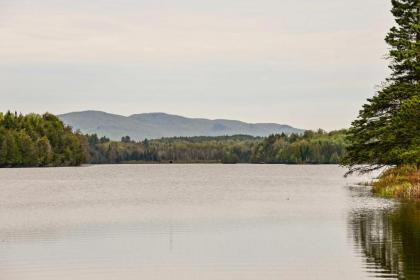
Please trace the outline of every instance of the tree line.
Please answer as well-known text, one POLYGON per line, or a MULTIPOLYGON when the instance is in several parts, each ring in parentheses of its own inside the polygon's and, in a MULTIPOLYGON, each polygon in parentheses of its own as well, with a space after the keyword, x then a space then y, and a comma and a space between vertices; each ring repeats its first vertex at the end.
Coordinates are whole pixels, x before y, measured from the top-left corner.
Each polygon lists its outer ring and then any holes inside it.
POLYGON ((85 154, 82 148, 81 141, 81 135, 73 133, 71 128, 66 126, 54 115, 47 113, 42 115, 32 114, 25 115, 9 112, 4 114, 0 113, 0 167, 18 167, 41 166, 75 166, 79 165, 85 161, 85 154))
POLYGON ((85 145, 88 162, 93 163, 106 163, 153 162, 194 163, 204 162, 209 163, 245 163, 296 164, 338 164, 345 153, 345 130, 335 131, 328 133, 320 129, 319 131, 307 131, 302 134, 279 134, 266 137, 256 137, 244 135, 209 137, 176 137, 139 141, 132 141, 129 136, 124 137, 119 141, 111 141, 105 137, 100 138, 95 134, 85 136, 86 141, 85 145))
POLYGON ((302 134, 279 134, 266 137, 256 137, 245 135, 210 137, 176 137, 138 141, 134 141, 128 136, 122 137, 121 141, 112 141, 106 137, 99 137, 95 134, 90 135, 72 131, 71 127, 66 126, 54 115, 47 113, 43 115, 31 114, 25 115, 8 112, 0 115, 0 167, 61 166, 76 166, 83 163, 96 164, 141 163, 267 163, 274 164, 278 163, 291 164, 337 164, 344 155, 346 143, 344 136, 346 131, 336 131, 328 133, 322 130, 316 131, 306 131, 302 134))

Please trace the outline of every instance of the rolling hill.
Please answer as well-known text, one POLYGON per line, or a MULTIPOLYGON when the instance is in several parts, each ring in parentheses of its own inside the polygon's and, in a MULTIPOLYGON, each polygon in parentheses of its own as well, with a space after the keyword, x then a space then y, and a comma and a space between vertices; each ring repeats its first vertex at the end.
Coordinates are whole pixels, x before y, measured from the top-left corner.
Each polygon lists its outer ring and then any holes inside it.
POLYGON ((165 137, 182 136, 217 136, 243 134, 255 136, 265 136, 275 133, 299 133, 304 131, 287 125, 272 123, 249 123, 233 120, 217 119, 213 120, 201 118, 190 118, 162 113, 149 113, 137 114, 126 117, 99 111, 84 111, 80 112, 75 112, 59 115, 59 118, 66 124, 78 129, 82 132, 91 134, 95 133, 101 136, 106 136, 114 140, 118 140, 127 135, 136 140, 153 139, 165 137))

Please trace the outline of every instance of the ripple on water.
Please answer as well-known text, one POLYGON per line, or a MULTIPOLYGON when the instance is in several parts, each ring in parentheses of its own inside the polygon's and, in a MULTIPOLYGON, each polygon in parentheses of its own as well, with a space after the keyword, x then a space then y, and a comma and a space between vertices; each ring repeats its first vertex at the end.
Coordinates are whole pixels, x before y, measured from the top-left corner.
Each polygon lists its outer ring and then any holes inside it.
POLYGON ((418 210, 415 206, 373 198, 365 187, 355 187, 357 182, 365 180, 357 177, 343 178, 344 170, 336 166, 228 165, 122 165, 118 166, 94 166, 78 168, 0 170, 0 279, 59 279, 201 279, 353 279, 391 278, 418 279, 420 274, 418 210))

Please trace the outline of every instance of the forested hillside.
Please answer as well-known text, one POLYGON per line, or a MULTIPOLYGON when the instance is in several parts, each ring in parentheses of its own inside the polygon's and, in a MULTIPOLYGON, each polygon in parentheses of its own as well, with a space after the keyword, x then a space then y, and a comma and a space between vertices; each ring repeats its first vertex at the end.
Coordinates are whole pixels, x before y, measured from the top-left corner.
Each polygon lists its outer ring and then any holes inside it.
POLYGON ((85 156, 81 144, 80 137, 72 132, 71 128, 65 127, 61 121, 55 116, 47 113, 41 116, 36 114, 31 114, 24 116, 20 114, 8 112, 4 114, 0 113, 0 167, 7 167, 44 166, 74 166, 79 165, 84 162, 85 156))

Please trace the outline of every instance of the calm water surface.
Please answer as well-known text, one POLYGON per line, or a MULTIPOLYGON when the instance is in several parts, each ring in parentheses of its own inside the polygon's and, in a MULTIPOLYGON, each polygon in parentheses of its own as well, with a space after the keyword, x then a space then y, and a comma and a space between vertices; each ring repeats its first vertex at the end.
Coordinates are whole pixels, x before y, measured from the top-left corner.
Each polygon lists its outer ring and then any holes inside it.
POLYGON ((336 166, 230 165, 114 165, 74 168, 42 169, 0 169, 0 279, 10 280, 19 279, 42 280, 107 279, 213 279, 324 279, 420 279, 420 205, 404 204, 371 197, 365 187, 356 186, 356 182, 365 181, 366 177, 342 178, 344 170, 336 166))

